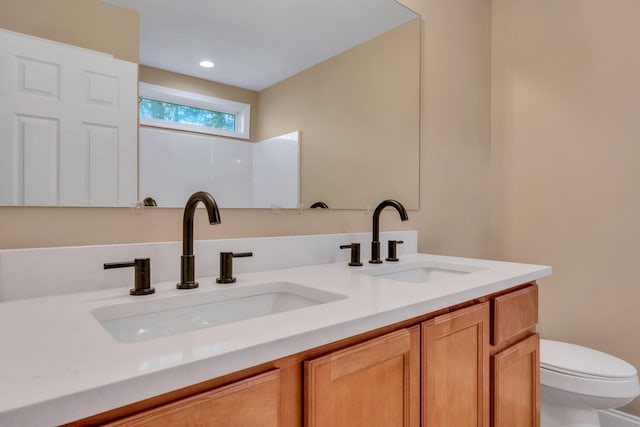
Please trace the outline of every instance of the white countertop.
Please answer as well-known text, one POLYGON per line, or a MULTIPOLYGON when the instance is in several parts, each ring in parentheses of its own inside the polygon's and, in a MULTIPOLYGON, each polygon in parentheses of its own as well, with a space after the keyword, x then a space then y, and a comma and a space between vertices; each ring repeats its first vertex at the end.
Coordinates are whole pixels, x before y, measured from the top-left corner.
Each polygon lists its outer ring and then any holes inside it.
POLYGON ((194 290, 175 290, 175 282, 154 283, 156 294, 142 297, 128 296, 129 287, 22 300, 0 303, 0 425, 50 426, 69 422, 236 371, 427 313, 549 275, 551 267, 420 254, 403 255, 399 263, 387 263, 354 268, 343 262, 236 275, 238 282, 232 285, 217 285, 213 277, 199 279, 200 287, 194 290), (150 299, 164 299, 187 293, 209 293, 232 287, 245 287, 273 281, 286 281, 343 295, 348 298, 333 302, 136 343, 118 343, 89 312, 95 308, 150 299), (457 264, 482 268, 478 271, 424 284, 402 282, 361 274, 366 269, 388 269, 391 265, 404 266, 424 261, 457 264))

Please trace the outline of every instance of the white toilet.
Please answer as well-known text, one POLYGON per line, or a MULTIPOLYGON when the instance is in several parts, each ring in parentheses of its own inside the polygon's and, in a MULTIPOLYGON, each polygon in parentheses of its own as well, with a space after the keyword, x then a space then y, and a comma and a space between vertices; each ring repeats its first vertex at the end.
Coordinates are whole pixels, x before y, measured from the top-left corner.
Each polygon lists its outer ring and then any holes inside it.
POLYGON ((640 394, 640 389, 636 369, 628 363, 611 355, 587 348, 567 343, 542 339, 540 343, 540 427, 587 427, 600 426, 597 410, 617 408, 628 403, 640 394))

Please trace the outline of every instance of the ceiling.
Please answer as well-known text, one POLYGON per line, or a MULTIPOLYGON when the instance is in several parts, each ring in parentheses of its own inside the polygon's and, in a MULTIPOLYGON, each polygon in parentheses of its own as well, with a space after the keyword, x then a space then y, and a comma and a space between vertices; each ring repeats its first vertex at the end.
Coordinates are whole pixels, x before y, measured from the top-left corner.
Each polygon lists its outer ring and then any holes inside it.
POLYGON ((140 13, 140 63, 150 66, 254 90, 260 90, 406 22, 417 17, 413 12, 393 0, 152 0, 102 0, 109 3, 136 10, 140 13), (216 63, 214 68, 206 69, 199 66, 199 62, 206 59, 216 63))

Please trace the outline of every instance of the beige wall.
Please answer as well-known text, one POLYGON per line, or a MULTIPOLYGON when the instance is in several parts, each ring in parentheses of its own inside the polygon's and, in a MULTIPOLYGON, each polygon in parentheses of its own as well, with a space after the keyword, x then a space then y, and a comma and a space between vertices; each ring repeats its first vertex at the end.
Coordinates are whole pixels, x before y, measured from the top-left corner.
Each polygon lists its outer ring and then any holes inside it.
MULTIPOLYGON (((419 231, 421 251, 483 257, 488 255, 488 205, 489 143, 488 118, 490 57, 488 52, 490 17, 489 0, 406 0, 407 5, 426 17, 423 32, 422 103, 420 152, 421 172, 421 211, 410 213, 411 220, 402 224, 394 211, 385 212, 381 229, 415 229, 419 231), (473 93, 473 101, 469 103, 469 93, 473 93)), ((175 241, 181 238, 182 211, 178 209, 145 210, 141 215, 126 209, 68 208, 34 208, 0 207, 0 248, 12 248, 96 244, 126 242, 175 241)), ((200 239, 210 238, 355 232, 371 230, 371 214, 361 211, 281 211, 236 209, 222 211, 223 224, 210 227, 202 217, 196 221, 196 237, 200 239)), ((137 45, 137 37, 128 42, 137 45)), ((43 7, 50 0, 40 0, 43 7)))
POLYGON ((419 204, 419 156, 420 20, 416 19, 305 70, 260 92, 258 97, 257 140, 264 140, 297 130, 301 131, 301 202, 306 207, 317 201, 326 202, 331 208, 350 209, 373 207, 382 200, 395 197, 408 209, 417 209, 419 204))
MULTIPOLYGON (((122 208, 48 208, 26 207, 0 207, 0 249, 146 242, 178 241, 182 240, 182 209, 146 209, 139 213, 132 209, 122 208)), ((243 237, 364 232, 371 230, 371 216, 362 211, 348 211, 308 210, 301 213, 294 210, 273 211, 266 209, 221 209, 222 224, 213 226, 209 225, 205 211, 199 209, 194 222, 194 235, 196 239, 239 238, 243 237)), ((410 230, 419 227, 416 221, 401 222, 395 210, 387 209, 383 214, 381 230, 410 230)))
MULTIPOLYGON (((540 282, 541 324, 543 336, 589 346, 622 357, 640 369, 640 291, 638 270, 640 247, 640 58, 638 54, 640 3, 636 0, 493 0, 493 164, 495 191, 493 218, 494 256, 511 260, 553 265, 553 276, 540 282)), ((640 402, 635 402, 628 410, 640 416, 640 402)))
POLYGON ((208 96, 217 97, 244 103, 251 105, 251 140, 256 142, 255 133, 258 98, 258 92, 189 76, 142 65, 139 66, 139 81, 185 91, 197 93, 208 96))
POLYGON ((419 247, 421 251, 442 254, 489 258, 490 190, 490 140, 491 0, 402 0, 404 4, 423 17, 421 113, 420 182, 420 210, 415 216, 419 225, 419 247))
POLYGON ((0 28, 11 30, 111 54, 116 58, 138 63, 139 54, 138 39, 139 27, 138 12, 95 0, 3 0, 0 3, 0 28))

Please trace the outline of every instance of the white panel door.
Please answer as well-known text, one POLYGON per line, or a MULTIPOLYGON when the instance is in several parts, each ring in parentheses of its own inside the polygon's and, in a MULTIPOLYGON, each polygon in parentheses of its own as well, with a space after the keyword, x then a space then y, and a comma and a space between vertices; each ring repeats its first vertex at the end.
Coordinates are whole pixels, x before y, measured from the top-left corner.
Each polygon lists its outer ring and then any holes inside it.
POLYGON ((7 31, 0 30, 0 139, 0 205, 129 206, 137 201, 137 64, 115 59, 109 55, 7 31))

